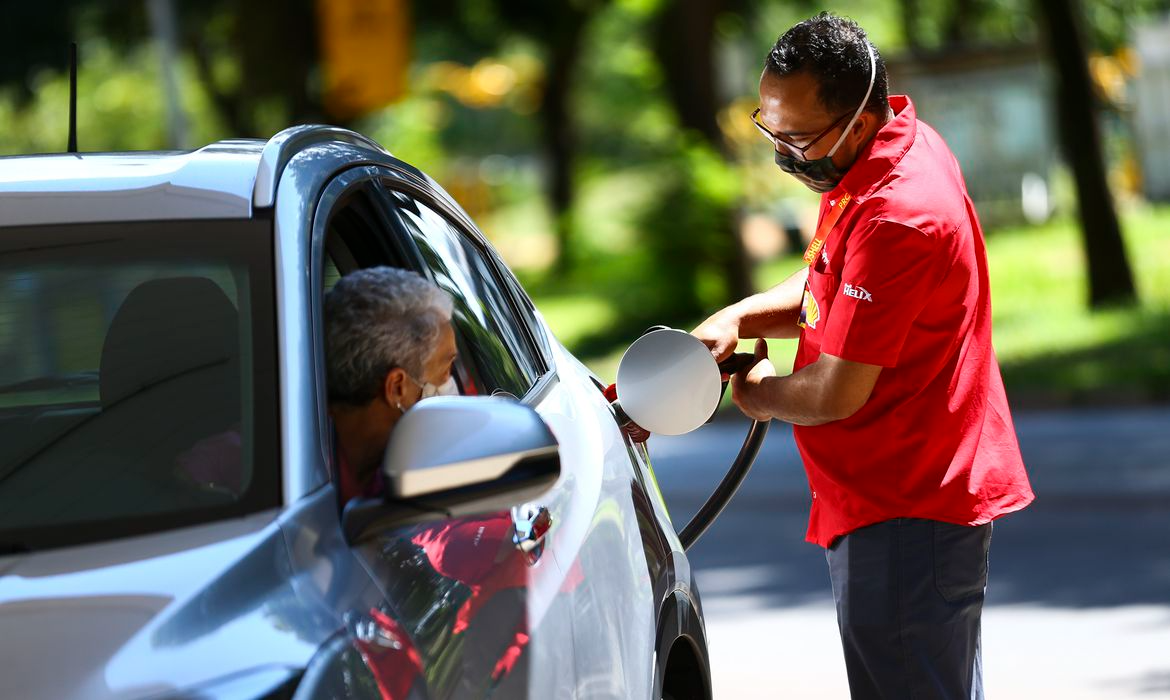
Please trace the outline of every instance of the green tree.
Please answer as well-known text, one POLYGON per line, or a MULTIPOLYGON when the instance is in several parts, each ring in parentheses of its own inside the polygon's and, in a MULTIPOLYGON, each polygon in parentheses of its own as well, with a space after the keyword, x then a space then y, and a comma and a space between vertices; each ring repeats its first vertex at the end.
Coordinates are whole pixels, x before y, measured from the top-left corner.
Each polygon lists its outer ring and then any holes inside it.
POLYGON ((574 266, 574 228, 573 207, 576 190, 575 174, 579 147, 578 125, 572 103, 572 97, 579 71, 585 33, 593 17, 608 4, 608 0, 579 0, 568 2, 550 2, 546 0, 443 0, 415 3, 421 25, 455 29, 460 36, 470 40, 473 48, 483 53, 496 51, 510 38, 519 36, 539 47, 545 61, 545 73, 538 112, 540 144, 548 166, 546 193, 552 214, 555 235, 558 243, 557 270, 564 273, 574 266))
MULTIPOLYGON (((198 3, 174 1, 181 50, 190 57, 200 82, 231 136, 266 137, 291 122, 321 119, 321 109, 312 78, 318 59, 314 26, 314 3, 310 0, 205 0, 198 3)), ((34 75, 45 69, 63 70, 69 41, 81 41, 81 65, 85 67, 87 43, 111 44, 130 57, 152 39, 147 6, 145 2, 124 2, 48 0, 38 3, 10 0, 3 3, 5 22, 0 24, 0 83, 12 87, 26 99, 32 99, 34 75)))
MULTIPOLYGON (((708 145, 727 160, 731 158, 730 150, 716 119, 721 106, 715 61, 716 25, 720 15, 733 10, 731 0, 667 0, 657 16, 653 44, 665 81, 666 91, 683 129, 700 135, 708 145)), ((724 242, 717 246, 688 245, 696 258, 691 265, 707 260, 715 260, 721 269, 728 300, 746 297, 754 291, 748 257, 737 232, 737 214, 732 203, 710 200, 706 202, 707 214, 699 218, 707 226, 715 226, 724 242)), ((683 224, 676 235, 696 237, 700 241, 713 239, 683 224)), ((703 197, 702 189, 693 189, 692 196, 703 197)), ((685 184, 689 176, 681 175, 685 184)))
POLYGON ((1135 302, 1137 298, 1132 272, 1126 255, 1120 227, 1106 178, 1106 168, 1101 149, 1100 128, 1097 119, 1098 101, 1089 72, 1081 27, 1080 8, 1076 0, 1036 0, 1038 13, 1043 23, 1056 78, 1056 109, 1060 144, 1075 178, 1078 201, 1080 226, 1088 268, 1088 299, 1092 307, 1135 302))

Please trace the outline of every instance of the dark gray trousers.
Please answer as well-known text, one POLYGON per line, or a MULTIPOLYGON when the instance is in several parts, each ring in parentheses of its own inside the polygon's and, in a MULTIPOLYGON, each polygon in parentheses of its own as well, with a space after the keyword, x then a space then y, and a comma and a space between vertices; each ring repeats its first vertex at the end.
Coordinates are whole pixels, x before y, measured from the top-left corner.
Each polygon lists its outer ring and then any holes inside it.
POLYGON ((864 527, 836 540, 826 552, 833 589, 852 700, 897 700, 910 699, 983 700, 980 642, 980 622, 987 576, 987 564, 992 524, 972 527, 919 519, 900 518, 864 527))

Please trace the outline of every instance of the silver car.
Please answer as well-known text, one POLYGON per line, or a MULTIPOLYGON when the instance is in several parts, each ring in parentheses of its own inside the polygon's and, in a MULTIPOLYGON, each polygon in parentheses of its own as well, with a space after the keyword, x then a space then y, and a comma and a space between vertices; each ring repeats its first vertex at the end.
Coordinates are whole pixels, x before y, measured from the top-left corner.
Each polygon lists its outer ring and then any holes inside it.
POLYGON ((625 436, 597 378, 558 343, 514 277, 459 206, 430 178, 357 133, 304 125, 265 141, 225 141, 188 153, 67 154, 0 158, 0 698, 622 698, 710 698, 709 664, 699 595, 643 446, 625 436), (341 503, 323 376, 322 295, 345 272, 377 264, 417 269, 453 295, 460 359, 455 373, 463 397, 429 399, 407 414, 392 436, 386 464, 392 498, 341 503))

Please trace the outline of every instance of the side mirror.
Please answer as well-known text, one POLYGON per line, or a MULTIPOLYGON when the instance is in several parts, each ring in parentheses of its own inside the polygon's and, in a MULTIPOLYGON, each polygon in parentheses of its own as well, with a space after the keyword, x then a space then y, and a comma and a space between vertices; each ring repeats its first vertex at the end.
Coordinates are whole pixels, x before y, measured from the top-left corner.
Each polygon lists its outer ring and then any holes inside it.
POLYGON ((531 407, 502 397, 430 397, 405 413, 392 432, 382 464, 386 493, 385 500, 373 499, 348 504, 343 515, 346 538, 352 543, 384 528, 435 519, 505 510, 539 496, 554 484, 560 473, 559 445, 546 424, 531 407))

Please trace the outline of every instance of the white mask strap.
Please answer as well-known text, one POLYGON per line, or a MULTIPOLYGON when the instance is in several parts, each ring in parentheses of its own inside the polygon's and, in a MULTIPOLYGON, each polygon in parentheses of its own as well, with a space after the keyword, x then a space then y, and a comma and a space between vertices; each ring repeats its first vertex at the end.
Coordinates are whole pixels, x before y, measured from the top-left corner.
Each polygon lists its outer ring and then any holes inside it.
POLYGON ((871 74, 869 84, 863 100, 836 143, 828 153, 828 157, 832 157, 846 138, 851 128, 865 108, 869 100, 876 77, 876 59, 871 45, 868 40, 865 41, 869 55, 871 66, 871 74))

